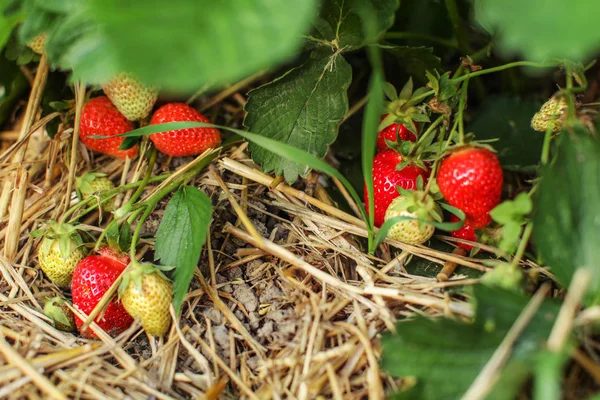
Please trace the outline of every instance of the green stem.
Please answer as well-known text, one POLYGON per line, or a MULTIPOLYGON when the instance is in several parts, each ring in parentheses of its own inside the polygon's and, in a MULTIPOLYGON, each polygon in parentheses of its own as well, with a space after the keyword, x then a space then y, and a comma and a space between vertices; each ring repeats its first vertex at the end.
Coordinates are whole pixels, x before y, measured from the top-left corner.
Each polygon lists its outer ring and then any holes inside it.
POLYGON ((138 222, 132 238, 130 250, 130 257, 132 261, 135 260, 137 244, 139 240, 140 233, 144 223, 148 217, 153 211, 156 203, 152 205, 147 205, 145 209, 138 222))
POLYGON ((518 268, 519 263, 523 256, 527 247, 529 240, 531 236, 533 227, 533 223, 529 222, 526 226, 518 248, 516 253, 511 263, 511 265, 514 269, 518 268))
POLYGON ((142 194, 146 187, 151 177, 152 173, 156 160, 157 156, 157 152, 156 147, 152 146, 147 168, 145 175, 137 189, 127 203, 115 211, 115 215, 119 215, 123 216, 127 212, 132 209, 133 205, 138 199, 142 194))
POLYGON ((459 102, 458 116, 459 142, 460 146, 465 144, 464 119, 464 111, 466 107, 466 103, 468 91, 468 87, 470 80, 468 79, 462 84, 462 91, 459 102))
POLYGON ((413 156, 416 151, 420 145, 421 145, 425 138, 427 138, 443 120, 443 116, 439 116, 433 123, 431 123, 427 130, 421 135, 413 148, 410 153, 409 156, 413 156))
MULTIPOLYGON (((553 132, 552 129, 546 129, 546 130, 543 143, 541 159, 541 163, 542 165, 546 165, 547 164, 549 160, 550 146, 553 132)), ((551 121, 551 125, 555 122, 551 121)))
POLYGON ((459 49, 458 43, 454 40, 446 39, 430 35, 417 33, 413 32, 387 32, 384 36, 385 39, 394 39, 399 40, 412 39, 426 41, 439 44, 449 48, 459 49))
MULTIPOLYGON (((101 204, 109 200, 120 193, 137 187, 143 182, 139 181, 139 182, 130 183, 113 189, 107 190, 104 195, 105 197, 101 202, 101 204)), ((68 217, 75 213, 78 209, 92 202, 95 198, 91 197, 87 199, 80 202, 69 209, 65 213, 61 218, 62 223, 68 217)), ((75 217, 68 221, 72 223, 78 219, 92 211, 98 208, 96 203, 92 207, 88 207, 75 217)), ((170 174, 163 174, 149 179, 148 183, 158 182, 164 180, 170 176, 170 174)))
POLYGON ((521 67, 544 68, 553 68, 559 65, 555 63, 545 62, 540 63, 527 61, 518 61, 491 68, 484 69, 467 74, 452 80, 453 83, 458 83, 463 81, 467 79, 491 73, 502 71, 510 68, 521 67))
MULTIPOLYGON (((506 64, 496 67, 481 70, 469 73, 469 74, 458 77, 451 80, 452 83, 459 83, 467 79, 491 73, 502 71, 510 68, 521 67, 544 68, 552 68, 559 65, 555 63, 540 63, 525 61, 519 61, 515 62, 506 64)), ((410 104, 413 105, 418 103, 430 96, 435 94, 435 90, 431 90, 411 99, 410 104)))

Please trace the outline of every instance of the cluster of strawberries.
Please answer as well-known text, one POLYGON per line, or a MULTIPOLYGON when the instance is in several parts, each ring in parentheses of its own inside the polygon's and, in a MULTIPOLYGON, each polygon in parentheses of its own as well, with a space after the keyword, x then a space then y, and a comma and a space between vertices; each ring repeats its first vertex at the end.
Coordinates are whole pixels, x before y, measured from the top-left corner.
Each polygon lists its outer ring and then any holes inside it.
MULTIPOLYGON (((81 311, 89 315, 94 310, 117 279, 122 278, 118 297, 111 300, 95 321, 103 330, 112 335, 117 335, 129 327, 135 319, 139 320, 146 332, 151 335, 162 336, 167 332, 171 321, 169 309, 173 294, 172 282, 163 275, 159 268, 151 264, 139 263, 120 251, 105 246, 88 255, 79 228, 64 222, 50 221, 44 231, 39 234, 44 236, 39 248, 38 259, 41 268, 49 279, 59 287, 71 289, 73 304, 81 311)), ((138 143, 128 149, 120 149, 125 138, 121 135, 135 129, 134 122, 148 118, 158 97, 158 92, 155 88, 147 87, 128 74, 121 74, 102 87, 106 96, 93 98, 84 105, 81 115, 79 130, 80 140, 88 149, 118 158, 135 158, 140 148, 138 143)), ((211 127, 200 127, 166 131, 150 135, 150 139, 160 152, 172 157, 197 155, 220 144, 221 138, 219 130, 211 127)), ((77 178, 77 191, 83 201, 94 195, 101 200, 103 213, 115 210, 115 198, 104 198, 104 193, 114 188, 113 183, 102 173, 88 172, 77 178)), ((47 302, 44 312, 55 321, 55 326, 68 330, 79 329, 83 336, 92 338, 96 336, 89 328, 84 329, 84 322, 69 310, 63 298, 54 298, 47 302)), ((191 107, 182 103, 170 103, 158 108, 150 119, 149 124, 159 124, 171 122, 210 122, 207 118, 191 107)))
MULTIPOLYGON (((440 192, 450 205, 463 211, 466 216, 463 227, 450 233, 453 237, 477 242, 476 230, 486 227, 491 221, 490 212, 500 201, 503 183, 503 172, 499 161, 495 154, 487 148, 474 145, 466 145, 455 148, 441 160, 436 178, 440 192)), ((415 142, 417 138, 404 124, 394 123, 379 132, 377 140, 377 152, 373 164, 374 204, 374 225, 379 227, 387 220, 394 217, 403 216, 428 221, 442 221, 441 211, 431 196, 418 188, 419 179, 426 185, 431 175, 430 165, 426 163, 401 165, 404 156, 394 149, 387 146, 388 142, 406 141, 415 142)), ((432 225, 423 224, 413 220, 404 220, 393 225, 388 232, 388 237, 412 244, 422 244, 433 235, 434 229, 432 225)), ((473 247, 465 243, 458 244, 467 250, 473 247)), ((460 219, 452 214, 450 221, 455 222, 460 219)), ((368 206, 367 192, 365 184, 365 198, 368 206)))
MULTIPOLYGON (((133 121, 142 120, 148 117, 157 99, 158 91, 154 88, 145 86, 128 74, 121 74, 106 84, 102 86, 106 96, 96 97, 85 104, 82 111, 79 135, 82 143, 92 150, 119 158, 134 158, 138 152, 138 144, 126 150, 119 149, 124 139, 121 135, 134 129, 133 121), (110 136, 110 138, 94 138, 94 136, 110 136)), ((208 127, 173 130, 152 134, 150 139, 159 151, 173 157, 198 155, 207 149, 217 147, 221 141, 220 133, 217 129, 208 127)), ((208 119, 193 108, 183 103, 170 103, 164 105, 156 110, 149 121, 150 125, 172 122, 195 122, 210 123, 208 119)))

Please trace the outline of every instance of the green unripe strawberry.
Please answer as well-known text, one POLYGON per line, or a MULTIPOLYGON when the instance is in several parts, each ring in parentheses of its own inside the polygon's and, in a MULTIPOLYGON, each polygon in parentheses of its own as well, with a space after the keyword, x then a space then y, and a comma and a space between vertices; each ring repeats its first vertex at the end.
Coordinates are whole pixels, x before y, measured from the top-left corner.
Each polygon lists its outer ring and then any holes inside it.
POLYGON ((540 132, 545 132, 549 127, 553 133, 557 133, 562 129, 562 125, 568 106, 566 99, 563 97, 554 96, 549 99, 533 117, 531 123, 533 129, 540 132))
POLYGON ((52 320, 55 328, 67 332, 76 332, 76 327, 75 318, 73 313, 67 305, 67 301, 59 296, 46 300, 44 307, 44 314, 52 320))
POLYGON ((44 48, 47 36, 47 33, 43 33, 37 36, 26 45, 31 48, 35 53, 40 54, 40 55, 44 53, 44 48))
POLYGON ((442 221, 442 214, 439 207, 431 196, 421 191, 405 191, 402 195, 394 199, 387 208, 385 215, 385 222, 396 217, 408 217, 418 219, 421 221, 411 220, 403 220, 396 223, 390 228, 387 234, 388 238, 411 244, 421 244, 431 238, 436 228, 427 222, 442 221))
POLYGON ((45 231, 32 232, 32 236, 44 236, 38 251, 38 261, 42 270, 50 280, 58 286, 65 288, 70 286, 71 281, 74 269, 79 261, 84 258, 87 253, 80 235, 75 227, 66 223, 60 224, 52 220, 45 231))
POLYGON ((157 88, 146 86, 129 74, 123 73, 117 76, 107 83, 101 86, 104 92, 118 110, 122 114, 129 120, 133 121, 145 118, 149 115, 158 97, 158 92, 157 88))
POLYGON ((101 207, 103 211, 108 212, 114 211, 116 204, 116 196, 104 201, 107 197, 101 193, 115 188, 114 184, 102 173, 87 172, 81 176, 76 178, 76 186, 81 199, 83 200, 96 195, 101 203, 101 207))
POLYGON ((133 317, 139 321, 146 332, 150 335, 160 337, 166 334, 171 323, 171 319, 169 309, 172 299, 173 294, 172 283, 153 264, 138 264, 125 274, 119 289, 120 299, 126 311, 133 317))

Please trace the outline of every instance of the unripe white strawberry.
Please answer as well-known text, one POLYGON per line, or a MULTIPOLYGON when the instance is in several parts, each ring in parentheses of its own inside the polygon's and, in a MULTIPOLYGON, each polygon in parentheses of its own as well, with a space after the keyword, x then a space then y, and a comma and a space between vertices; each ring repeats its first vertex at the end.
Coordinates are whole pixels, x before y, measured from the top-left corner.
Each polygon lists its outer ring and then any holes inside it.
POLYGON ((149 115, 158 97, 158 92, 157 88, 144 85, 130 74, 126 73, 121 73, 102 86, 104 92, 118 110, 123 115, 129 120, 133 121, 145 118, 149 115))
POLYGON ((549 99, 533 117, 531 123, 533 129, 540 132, 545 132, 549 127, 553 133, 557 133, 562 129, 562 125, 568 105, 564 96, 554 96, 549 99))
POLYGON ((125 273, 119 291, 121 301, 126 311, 133 317, 139 321, 146 332, 150 335, 161 337, 166 334, 171 323, 171 318, 169 310, 173 295, 172 283, 152 264, 138 264, 125 273))
POLYGON ((418 219, 421 221, 411 220, 403 220, 396 223, 389 229, 386 237, 410 244, 421 244, 431 238, 436 228, 427 222, 441 221, 441 210, 432 197, 422 191, 413 191, 411 192, 406 192, 392 201, 385 213, 385 222, 396 217, 408 217, 418 219))
POLYGON ((44 52, 44 48, 47 36, 47 34, 46 33, 42 33, 36 37, 26 45, 31 48, 35 53, 39 54, 43 54, 44 52))
POLYGON ((102 203, 101 206, 103 211, 108 212, 114 211, 116 203, 116 198, 113 197, 105 201, 103 201, 106 197, 102 192, 113 189, 115 188, 114 184, 102 173, 87 172, 81 176, 76 178, 76 188, 82 200, 84 200, 92 196, 97 196, 102 203))
POLYGON ((65 288, 70 286, 73 272, 78 262, 84 258, 87 252, 84 246, 81 237, 74 226, 65 223, 61 224, 51 220, 46 230, 42 231, 33 232, 32 236, 44 236, 38 251, 38 261, 42 270, 50 280, 58 286, 65 288))

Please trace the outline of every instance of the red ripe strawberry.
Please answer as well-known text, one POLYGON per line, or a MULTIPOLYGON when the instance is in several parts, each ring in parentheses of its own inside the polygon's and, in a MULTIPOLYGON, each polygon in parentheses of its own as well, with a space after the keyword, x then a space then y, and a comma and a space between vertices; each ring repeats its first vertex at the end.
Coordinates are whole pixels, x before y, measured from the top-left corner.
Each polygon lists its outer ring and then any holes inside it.
MULTIPOLYGON (((199 155, 209 148, 217 147, 221 142, 221 138, 219 130, 207 127, 205 128, 192 128, 176 130, 158 133, 150 135, 150 138, 158 150, 163 153, 173 157, 199 155)), ((210 123, 208 119, 193 108, 183 103, 170 103, 159 108, 153 115, 149 124, 159 124, 171 122, 186 122, 188 121, 210 123)))
POLYGON ((437 176, 437 183, 442 194, 451 205, 460 209, 474 219, 484 218, 500 201, 503 182, 503 172, 499 161, 495 154, 484 148, 467 147, 452 153, 442 161, 437 176))
MULTIPOLYGON (((457 230, 451 232, 451 236, 461 239, 477 242, 477 237, 474 230, 478 229, 483 228, 488 225, 491 221, 491 217, 487 213, 483 218, 473 219, 467 216, 464 223, 463 227, 457 230)), ((474 247, 464 243, 455 243, 460 247, 468 251, 469 251, 474 247)), ((452 222, 456 222, 460 220, 457 216, 451 214, 450 221, 452 222)))
MULTIPOLYGON (((431 171, 412 165, 408 165, 398 172, 396 169, 397 165, 402 161, 402 155, 391 149, 387 149, 376 155, 374 159, 373 166, 374 202, 374 223, 378 227, 384 223, 386 211, 392 200, 400 195, 398 191, 397 186, 407 190, 413 190, 417 189, 417 178, 421 175, 425 184, 428 179, 431 171)), ((364 194, 367 210, 369 209, 366 185, 365 184, 364 194)))
MULTIPOLYGON (((97 255, 90 255, 79 262, 73 274, 72 285, 72 296, 74 305, 87 314, 91 313, 103 296, 127 266, 130 260, 128 256, 118 254, 107 248, 100 248, 97 255)), ((114 336, 120 334, 132 324, 133 318, 127 313, 119 300, 115 297, 106 308, 104 312, 97 317, 95 321, 106 332, 114 336)), ((82 335, 89 338, 94 338, 97 336, 88 328, 82 335)), ((83 321, 76 317, 76 323, 78 330, 83 325, 83 321)))
MULTIPOLYGON (((396 142, 399 137, 400 140, 407 141, 416 142, 417 139, 415 134, 409 130, 404 124, 394 123, 383 129, 378 133, 376 145, 377 152, 380 152, 388 148, 386 140, 396 142)), ((382 120, 388 115, 382 116, 382 120)))
POLYGON ((131 122, 124 117, 111 102, 107 97, 101 96, 90 100, 83 108, 81 117, 79 137, 82 143, 87 147, 92 150, 119 158, 133 158, 137 155, 139 146, 137 144, 133 147, 127 150, 118 150, 125 138, 116 136, 128 132, 134 128, 131 122), (95 135, 102 136, 115 136, 103 139, 90 138, 95 135))

